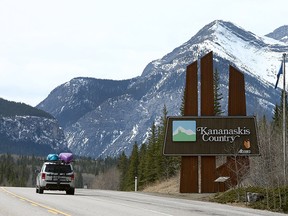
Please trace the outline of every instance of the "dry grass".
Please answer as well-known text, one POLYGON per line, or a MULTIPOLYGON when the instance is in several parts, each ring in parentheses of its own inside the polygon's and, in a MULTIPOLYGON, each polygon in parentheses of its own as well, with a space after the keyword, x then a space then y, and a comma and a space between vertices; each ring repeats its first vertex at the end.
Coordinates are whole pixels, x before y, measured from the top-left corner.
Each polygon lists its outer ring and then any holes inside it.
POLYGON ((179 186, 180 179, 179 175, 176 175, 176 176, 170 179, 164 181, 158 182, 155 183, 144 188, 143 192, 158 193, 165 193, 170 194, 179 193, 179 186))
POLYGON ((179 198, 196 200, 207 201, 211 200, 211 198, 216 194, 210 194, 204 193, 206 194, 196 193, 181 193, 179 192, 180 186, 180 174, 179 174, 174 177, 164 181, 160 181, 146 187, 141 191, 147 193, 152 193, 155 195, 176 197, 179 198))

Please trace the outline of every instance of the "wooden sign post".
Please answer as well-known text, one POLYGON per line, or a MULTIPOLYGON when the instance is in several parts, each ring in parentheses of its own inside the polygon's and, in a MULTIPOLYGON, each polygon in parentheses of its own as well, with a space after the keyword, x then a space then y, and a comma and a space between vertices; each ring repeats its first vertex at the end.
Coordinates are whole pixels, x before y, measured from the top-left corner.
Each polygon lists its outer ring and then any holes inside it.
MULTIPOLYGON (((227 158, 227 162, 216 169, 216 156, 182 156, 181 161, 180 188, 180 193, 211 193, 216 192, 216 185, 215 181, 218 177, 225 176, 229 176, 231 179, 233 184, 237 184, 237 179, 235 182, 235 176, 231 170, 231 164, 237 160, 241 166, 249 167, 249 157, 241 156, 235 158, 228 156, 227 158)), ((213 66, 213 53, 211 52, 201 58, 201 99, 200 97, 201 105, 200 110, 201 116, 214 116, 214 99, 213 66)), ((230 66, 229 71, 229 83, 228 116, 246 116, 246 103, 245 92, 244 75, 236 69, 230 66)), ((187 66, 186 77, 185 99, 184 112, 184 116, 198 116, 198 73, 197 60, 191 64, 187 66)), ((218 188, 217 189, 222 191, 226 189, 225 187, 218 188)))

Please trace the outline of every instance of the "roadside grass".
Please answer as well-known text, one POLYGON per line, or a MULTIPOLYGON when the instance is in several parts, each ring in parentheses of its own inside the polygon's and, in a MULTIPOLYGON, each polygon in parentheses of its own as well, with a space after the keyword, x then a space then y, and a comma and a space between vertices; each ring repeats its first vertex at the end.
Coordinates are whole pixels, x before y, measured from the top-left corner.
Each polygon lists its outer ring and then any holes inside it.
POLYGON ((288 187, 271 188, 251 187, 243 187, 231 189, 225 192, 217 193, 212 197, 210 201, 216 202, 224 204, 234 204, 245 205, 248 207, 256 209, 266 210, 285 213, 288 213, 288 187), (247 195, 250 193, 254 193, 260 196, 256 201, 252 201, 248 202, 247 195))
POLYGON ((226 191, 213 194, 201 194, 195 193, 183 194, 179 193, 180 179, 180 174, 175 176, 175 177, 146 186, 142 191, 145 192, 164 194, 183 198, 190 199, 205 201, 222 203, 223 204, 228 204, 257 209, 284 213, 288 214, 288 186, 284 187, 269 188, 257 187, 246 187, 242 186, 237 188, 232 188, 226 191), (248 202, 247 197, 247 193, 255 193, 261 196, 260 200, 253 202, 248 202))

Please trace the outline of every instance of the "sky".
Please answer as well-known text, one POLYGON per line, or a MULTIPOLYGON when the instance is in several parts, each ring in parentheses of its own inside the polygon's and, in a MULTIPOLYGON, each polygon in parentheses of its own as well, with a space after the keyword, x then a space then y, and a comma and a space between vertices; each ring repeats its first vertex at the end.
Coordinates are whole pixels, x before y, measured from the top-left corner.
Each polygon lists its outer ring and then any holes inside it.
POLYGON ((282 0, 197 0, 147 0, 143 1, 131 0, 28 0, 0 0, 0 97, 10 101, 20 102, 35 106, 45 99, 54 88, 76 77, 91 77, 95 78, 120 80, 132 78, 141 75, 146 65, 153 60, 159 59, 187 41, 206 25, 215 20, 223 20, 232 22, 237 25, 260 36, 266 35, 282 25, 288 25, 288 0, 282 0))

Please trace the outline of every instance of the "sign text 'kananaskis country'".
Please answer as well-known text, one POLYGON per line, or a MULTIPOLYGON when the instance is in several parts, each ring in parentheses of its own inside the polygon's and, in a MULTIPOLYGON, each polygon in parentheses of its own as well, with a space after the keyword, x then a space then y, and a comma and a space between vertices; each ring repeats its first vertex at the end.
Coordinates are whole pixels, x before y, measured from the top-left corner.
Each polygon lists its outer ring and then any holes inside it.
POLYGON ((202 139, 205 142, 228 142, 232 143, 236 140, 235 139, 243 135, 250 135, 251 133, 249 128, 243 127, 245 128, 238 127, 234 129, 213 129, 206 127, 197 127, 197 131, 200 132, 202 139))

